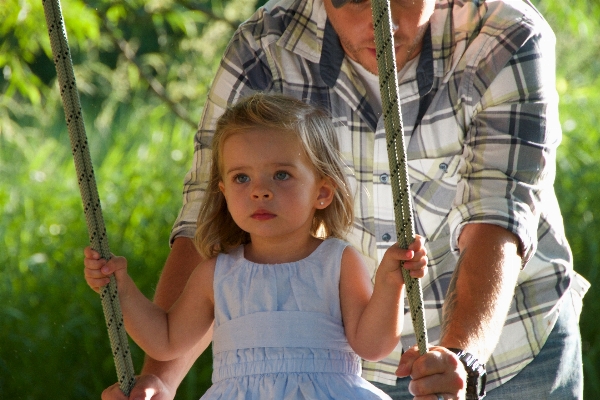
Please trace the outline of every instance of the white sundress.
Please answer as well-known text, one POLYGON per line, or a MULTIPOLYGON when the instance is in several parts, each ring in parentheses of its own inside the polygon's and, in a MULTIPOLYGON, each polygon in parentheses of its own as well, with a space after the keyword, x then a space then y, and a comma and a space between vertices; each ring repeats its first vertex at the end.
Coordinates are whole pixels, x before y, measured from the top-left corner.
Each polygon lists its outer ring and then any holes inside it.
POLYGON ((348 243, 338 239, 326 239, 308 258, 295 262, 271 265, 254 263, 245 259, 243 245, 228 254, 220 254, 217 260, 214 277, 215 311, 215 323, 213 339, 213 384, 201 400, 234 400, 271 399, 275 400, 316 399, 391 399, 386 394, 361 377, 361 361, 348 344, 343 329, 339 298, 339 285, 341 256, 348 243))

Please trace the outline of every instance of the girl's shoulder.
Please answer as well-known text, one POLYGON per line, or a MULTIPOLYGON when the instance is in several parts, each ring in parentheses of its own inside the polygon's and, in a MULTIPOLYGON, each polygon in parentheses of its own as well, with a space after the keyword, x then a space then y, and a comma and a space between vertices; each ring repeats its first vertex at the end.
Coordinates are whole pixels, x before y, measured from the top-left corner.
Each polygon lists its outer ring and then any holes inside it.
POLYGON ((217 261, 217 257, 216 257, 201 261, 196 267, 194 271, 193 270, 193 274, 198 275, 200 275, 204 277, 210 276, 211 277, 211 279, 214 274, 215 269, 217 261))
POLYGON ((364 257, 361 252, 357 249, 351 244, 347 242, 345 242, 346 244, 343 250, 342 258, 342 262, 353 262, 353 263, 357 262, 364 263, 364 257))
POLYGON ((346 245, 341 256, 341 265, 340 270, 341 280, 348 276, 357 277, 367 277, 370 281, 370 275, 364 255, 356 248, 351 244, 346 242, 346 245))
POLYGON ((346 240, 338 238, 331 237, 324 240, 323 244, 318 249, 326 254, 339 253, 340 257, 353 260, 358 259, 363 260, 362 253, 354 247, 351 243, 346 240))
POLYGON ((195 268, 190 276, 186 285, 186 291, 190 290, 192 293, 196 293, 198 296, 203 295, 210 299, 214 303, 214 293, 213 284, 215 272, 216 258, 211 258, 200 262, 195 268))
POLYGON ((344 249, 348 247, 352 247, 352 245, 347 241, 346 240, 334 237, 329 237, 325 239, 324 239, 320 246, 319 245, 319 250, 323 250, 327 251, 333 249, 339 249, 343 251, 344 249))
POLYGON ((346 248, 352 246, 347 241, 337 238, 330 237, 323 240, 319 245, 305 260, 316 262, 317 260, 321 262, 332 263, 339 263, 346 248))
POLYGON ((220 253, 215 257, 210 260, 214 273, 214 277, 215 281, 226 275, 234 268, 246 262, 244 255, 244 249, 243 244, 239 246, 234 248, 227 251, 227 253, 220 253))

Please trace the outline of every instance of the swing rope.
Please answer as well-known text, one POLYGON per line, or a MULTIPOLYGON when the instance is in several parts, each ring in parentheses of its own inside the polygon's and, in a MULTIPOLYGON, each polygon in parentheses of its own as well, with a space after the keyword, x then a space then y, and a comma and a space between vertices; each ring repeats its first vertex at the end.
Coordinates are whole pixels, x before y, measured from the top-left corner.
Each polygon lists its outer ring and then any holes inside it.
MULTIPOLYGON (((59 0, 42 0, 55 65, 73 154, 76 172, 86 220, 91 247, 100 253, 101 257, 107 260, 111 258, 105 227, 86 135, 79 96, 76 85, 72 62, 59 0)), ((114 276, 110 276, 110 283, 102 288, 100 295, 120 387, 124 394, 128 396, 135 382, 134 369, 132 364, 127 335, 125 330, 114 276)))
MULTIPOLYGON (((74 72, 59 0, 42 0, 68 129, 89 236, 91 247, 100 253, 101 257, 109 260, 111 256, 109 247, 91 160, 74 72)), ((378 68, 391 177, 397 235, 400 246, 406 249, 415 239, 411 199, 406 166, 406 155, 397 80, 390 7, 387 0, 372 0, 372 8, 378 68)), ((135 382, 134 371, 123 321, 115 279, 111 276, 110 283, 102 288, 101 293, 102 304, 120 387, 124 394, 128 396, 135 382)), ((409 272, 402 267, 413 325, 420 354, 427 352, 427 335, 423 310, 422 288, 419 279, 410 277, 409 272)))
MULTIPOLYGON (((389 0, 371 0, 375 36, 376 52, 384 122, 386 133, 388 155, 394 204, 395 223, 400 247, 406 248, 415 240, 415 236, 411 197, 408 178, 406 155, 404 143, 404 134, 398 89, 396 65, 389 0)), ((412 278, 407 270, 401 268, 406 287, 410 311, 420 355, 427 353, 427 334, 423 309, 423 298, 421 284, 419 278, 412 278)))

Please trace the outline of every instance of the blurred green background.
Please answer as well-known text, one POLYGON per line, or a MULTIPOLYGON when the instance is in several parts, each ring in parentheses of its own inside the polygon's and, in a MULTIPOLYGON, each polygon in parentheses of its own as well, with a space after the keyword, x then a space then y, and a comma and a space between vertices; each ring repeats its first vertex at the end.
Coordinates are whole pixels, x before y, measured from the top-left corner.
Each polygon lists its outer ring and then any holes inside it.
MULTIPOLYGON (((82 280, 82 251, 88 240, 42 7, 41 0, 1 0, 0 15, 0 399, 97 399, 104 387, 117 381, 99 298, 82 280)), ((208 88, 225 47, 236 26, 261 3, 254 0, 63 0, 62 4, 95 170, 112 253, 128 255, 131 275, 150 298, 169 250, 167 237, 180 206, 182 181, 193 154, 192 139, 208 88)), ((600 321, 599 277, 600 181, 595 165, 600 156, 600 41, 600 0, 535 0, 535 4, 546 17, 557 34, 557 83, 564 140, 559 152, 556 187, 575 261, 575 268, 594 285, 585 298, 581 322, 585 376, 585 399, 600 399, 600 321)), ((198 399, 210 383, 210 354, 204 354, 182 383, 176 399, 198 399)), ((141 351, 132 344, 133 361, 138 372, 144 357, 141 351)))

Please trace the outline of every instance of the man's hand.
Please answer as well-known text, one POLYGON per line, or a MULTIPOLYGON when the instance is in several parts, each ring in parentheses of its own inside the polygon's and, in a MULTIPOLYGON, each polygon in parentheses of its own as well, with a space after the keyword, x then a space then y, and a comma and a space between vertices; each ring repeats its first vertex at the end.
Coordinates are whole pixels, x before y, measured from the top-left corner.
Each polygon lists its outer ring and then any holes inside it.
POLYGON ((174 400, 176 390, 170 390, 156 375, 143 375, 136 377, 135 385, 131 392, 129 397, 125 396, 121 390, 118 383, 114 384, 103 391, 101 398, 103 400, 174 400))
POLYGON ((437 394, 442 395, 445 400, 464 399, 466 395, 465 391, 467 382, 467 375, 463 365, 455 354, 444 347, 434 346, 430 347, 428 352, 422 356, 419 353, 416 345, 404 352, 401 357, 399 365, 396 371, 396 375, 400 377, 410 376, 412 380, 409 385, 409 390, 416 400, 438 399, 437 394))

